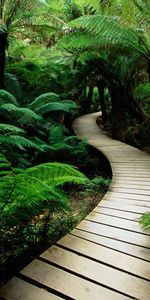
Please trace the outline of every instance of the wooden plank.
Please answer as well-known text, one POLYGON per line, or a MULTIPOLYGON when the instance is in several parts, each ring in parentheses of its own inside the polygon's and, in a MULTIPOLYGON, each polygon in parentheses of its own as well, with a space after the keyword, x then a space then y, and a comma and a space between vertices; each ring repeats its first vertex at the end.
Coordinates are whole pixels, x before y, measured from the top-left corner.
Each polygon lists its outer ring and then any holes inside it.
POLYGON ((141 246, 145 247, 150 248, 150 239, 145 235, 141 235, 143 234, 133 232, 119 228, 113 227, 107 225, 101 224, 96 223, 85 220, 81 222, 77 227, 78 228, 85 231, 97 234, 108 237, 110 237, 110 238, 122 241, 141 246))
POLYGON ((134 194, 117 192, 113 191, 113 192, 108 190, 108 191, 104 197, 104 199, 107 198, 111 199, 111 196, 120 198, 121 197, 125 199, 125 198, 128 199, 139 200, 148 201, 149 203, 150 199, 150 196, 146 195, 142 195, 134 194))
POLYGON ((131 195, 131 194, 135 194, 139 196, 140 195, 145 195, 149 196, 149 202, 150 200, 150 186, 149 189, 143 190, 145 189, 142 189, 135 188, 134 190, 133 186, 131 189, 131 187, 129 188, 126 186, 125 188, 121 187, 115 187, 111 186, 109 190, 109 191, 113 191, 119 193, 127 193, 131 195))
POLYGON ((4 287, 0 289, 0 295, 8 300, 57 300, 64 299, 42 289, 37 287, 31 284, 26 282, 23 280, 16 277, 13 277, 4 287))
POLYGON ((141 184, 137 183, 136 184, 129 182, 131 183, 127 182, 121 182, 123 183, 119 182, 113 182, 111 185, 111 190, 112 188, 115 189, 113 188, 117 189, 118 192, 120 188, 126 190, 132 189, 135 193, 136 190, 136 193, 139 188, 140 192, 140 194, 144 191, 142 190, 146 191, 146 190, 150 192, 150 181, 148 184, 147 182, 147 186, 144 182, 144 184, 139 183, 141 184))
POLYGON ((142 227, 138 222, 134 222, 134 221, 117 218, 114 216, 109 216, 101 214, 98 214, 94 212, 92 212, 86 217, 86 221, 87 220, 100 223, 100 224, 104 224, 117 227, 120 228, 133 231, 136 232, 138 232, 142 234, 150 235, 150 230, 144 231, 142 227))
POLYGON ((134 275, 136 275, 145 279, 149 279, 150 281, 150 263, 128 255, 116 251, 112 249, 109 249, 104 246, 95 244, 89 241, 84 240, 78 237, 73 236, 68 234, 60 240, 59 240, 57 244, 63 246, 67 249, 72 250, 81 255, 82 254, 91 259, 95 259, 97 261, 104 263, 122 270, 122 271, 126 271, 134 275))
POLYGON ((114 170, 113 173, 114 174, 118 176, 122 175, 127 176, 133 176, 137 177, 139 176, 145 178, 150 178, 150 172, 146 171, 148 172, 144 171, 146 172, 142 171, 144 172, 140 171, 142 172, 138 171, 140 172, 137 171, 135 174, 135 171, 123 171, 123 173, 120 169, 120 171, 118 170, 114 170))
POLYGON ((118 202, 116 203, 120 202, 124 204, 125 207, 127 203, 127 205, 137 206, 144 207, 148 210, 150 209, 150 203, 149 201, 137 200, 125 198, 124 199, 122 195, 122 198, 121 196, 117 198, 114 196, 113 198, 113 194, 111 198, 107 197, 103 199, 102 199, 100 203, 102 202, 109 201, 118 202))
POLYGON ((123 204, 122 201, 118 201, 121 199, 119 199, 115 201, 107 201, 107 198, 105 201, 103 200, 100 202, 98 206, 100 207, 103 206, 101 207, 106 207, 116 209, 123 211, 139 213, 141 214, 145 213, 149 211, 147 207, 137 206, 130 205, 126 204, 123 204))
POLYGON ((137 222, 138 222, 141 215, 138 213, 129 212, 116 210, 110 208, 97 206, 93 211, 94 212, 108 215, 117 217, 123 219, 121 218, 125 219, 130 220, 137 222))
POLYGON ((150 261, 150 251, 149 249, 134 245, 121 241, 95 234, 84 231, 83 231, 80 229, 74 229, 70 234, 80 237, 104 246, 107 247, 108 247, 127 254, 133 256, 149 261, 150 261))
POLYGON ((142 187, 144 184, 144 186, 148 186, 149 188, 150 183, 150 179, 146 181, 145 179, 141 180, 143 179, 137 180, 133 178, 127 179, 129 178, 124 179, 118 178, 115 179, 115 177, 112 182, 112 186, 113 184, 117 185, 124 184, 125 187, 126 185, 126 184, 131 186, 138 185, 140 187, 142 187))
MULTIPOLYGON (((85 299, 90 300, 93 298, 96 300, 103 299, 110 300, 114 299, 118 300, 122 300, 126 299, 126 297, 103 287, 87 280, 79 277, 41 261, 35 260, 20 272, 21 273, 51 288, 55 289, 60 292, 72 298, 81 300, 85 299)), ((69 255, 68 258, 64 256, 60 259, 65 262, 61 264, 67 267, 66 263, 70 259, 69 255)), ((51 247, 51 252, 52 254, 54 249, 57 258, 56 262, 60 257, 56 247, 55 248, 51 247)), ((46 255, 41 255, 45 258, 46 255)))
MULTIPOLYGON (((98 263, 89 259, 76 254, 65 250, 55 246, 51 247, 40 256, 47 260, 70 270, 80 275, 84 276, 90 280, 93 280, 98 283, 114 289, 131 296, 137 298, 145 299, 147 300, 149 296, 150 288, 149 282, 145 280, 110 267, 100 263, 98 263)), ((33 265, 31 269, 31 273, 36 275, 36 270, 33 270, 33 265)), ((28 272, 26 271, 27 274, 31 274, 28 267, 28 272)), ((95 299, 94 293, 91 299, 95 299)), ((75 297, 78 299, 78 296, 75 297)), ((70 280, 69 283, 70 285, 70 280)))

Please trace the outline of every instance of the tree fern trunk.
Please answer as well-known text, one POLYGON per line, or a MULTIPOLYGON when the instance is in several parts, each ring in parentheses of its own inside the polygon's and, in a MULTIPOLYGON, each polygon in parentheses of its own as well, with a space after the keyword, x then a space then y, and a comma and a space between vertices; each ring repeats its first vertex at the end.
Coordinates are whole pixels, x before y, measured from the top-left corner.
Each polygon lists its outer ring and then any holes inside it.
POLYGON ((104 93, 105 86, 104 82, 100 81, 97 85, 99 94, 100 102, 102 114, 102 121, 104 125, 106 123, 108 118, 107 117, 107 113, 105 104, 104 93))
POLYGON ((83 112, 84 113, 88 113, 90 109, 92 99, 93 95, 94 86, 92 85, 89 86, 89 91, 86 99, 84 99, 81 105, 82 106, 81 109, 83 112))
POLYGON ((7 33, 3 33, 1 34, 0 35, 0 89, 4 89, 4 78, 5 62, 5 51, 7 43, 7 33))

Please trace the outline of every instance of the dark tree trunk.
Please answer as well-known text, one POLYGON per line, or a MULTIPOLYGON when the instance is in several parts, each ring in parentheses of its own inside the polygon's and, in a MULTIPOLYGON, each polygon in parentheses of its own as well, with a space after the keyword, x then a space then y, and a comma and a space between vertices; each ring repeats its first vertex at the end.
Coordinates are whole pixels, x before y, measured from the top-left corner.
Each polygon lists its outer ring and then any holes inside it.
POLYGON ((90 109, 91 105, 91 103, 93 95, 94 86, 92 85, 89 86, 89 91, 87 96, 85 100, 84 98, 81 105, 81 111, 84 113, 88 113, 90 109))
POLYGON ((7 44, 7 33, 5 32, 1 34, 0 35, 0 89, 4 89, 4 78, 5 62, 5 52, 7 44))
POLYGON ((124 100, 124 96, 121 88, 117 86, 117 87, 113 84, 109 87, 109 91, 110 93, 112 106, 111 119, 111 132, 113 137, 118 139, 122 139, 123 135, 123 132, 126 130, 127 126, 127 120, 125 111, 124 100))
POLYGON ((134 119, 141 123, 141 122, 145 121, 145 115, 141 108, 134 100, 132 94, 132 92, 128 92, 126 88, 122 86, 118 86, 116 87, 112 83, 112 85, 109 89, 111 97, 112 107, 112 118, 113 136, 119 138, 121 137, 121 132, 125 131, 127 127, 129 124, 129 118, 134 119))
POLYGON ((104 94, 105 86, 106 86, 104 82, 103 81, 99 81, 101 82, 98 82, 97 86, 99 94, 100 103, 102 114, 102 120, 103 124, 106 124, 107 120, 108 120, 106 108, 105 103, 104 94))

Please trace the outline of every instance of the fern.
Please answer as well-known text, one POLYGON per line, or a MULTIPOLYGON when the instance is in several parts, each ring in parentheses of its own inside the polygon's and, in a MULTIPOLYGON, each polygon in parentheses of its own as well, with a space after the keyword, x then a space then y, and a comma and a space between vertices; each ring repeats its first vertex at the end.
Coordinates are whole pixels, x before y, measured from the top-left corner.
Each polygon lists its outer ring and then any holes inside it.
POLYGON ((35 111, 39 109, 37 108, 39 108, 47 104, 48 103, 54 102, 58 102, 59 100, 59 96, 57 94, 53 93, 46 93, 44 94, 43 94, 35 98, 35 99, 29 106, 29 108, 35 110, 35 111))
POLYGON ((13 95, 6 91, 1 89, 0 92, 0 105, 4 104, 9 103, 16 105, 18 104, 16 99, 13 95))
POLYGON ((30 176, 39 180, 41 180, 52 186, 57 186, 61 184, 63 184, 67 182, 80 183, 84 183, 87 181, 87 177, 85 176, 79 171, 74 167, 70 165, 59 163, 45 163, 35 167, 27 169, 25 172, 26 173, 30 175, 30 176))
POLYGON ((146 48, 147 42, 142 34, 141 36, 140 33, 126 26, 120 25, 118 17, 109 16, 105 16, 101 14, 98 15, 90 16, 84 16, 70 22, 69 26, 75 28, 74 32, 65 36, 60 40, 59 44, 67 49, 71 48, 78 49, 85 49, 89 47, 92 49, 97 48, 106 48, 110 49, 113 45, 117 47, 123 48, 127 50, 133 50, 141 54, 148 59, 148 55, 146 48), (139 39, 141 40, 139 44, 139 39))
POLYGON ((1 135, 0 133, 0 147, 1 145, 2 149, 4 149, 9 146, 13 147, 17 148, 16 147, 22 150, 26 150, 24 149, 29 148, 37 149, 41 151, 42 151, 42 148, 35 143, 24 137, 16 135, 1 135))
POLYGON ((5 154, 0 153, 0 177, 3 176, 10 174, 11 170, 11 165, 10 163, 4 155, 5 154))
POLYGON ((9 133, 18 134, 24 133, 26 132, 22 129, 18 127, 12 125, 6 124, 4 124, 0 123, 0 133, 3 132, 5 134, 11 134, 9 133))
POLYGON ((6 223, 9 219, 9 226, 14 226, 19 220, 19 225, 23 222, 31 219, 35 214, 39 213, 42 209, 47 208, 52 212, 56 210, 61 209, 67 208, 67 196, 56 186, 69 182, 84 184, 88 179, 80 172, 72 166, 64 164, 56 163, 46 163, 27 169, 19 174, 15 175, 7 176, 2 176, 0 183, 0 214, 2 222, 6 223))
POLYGON ((73 101, 65 100, 60 103, 60 102, 49 103, 37 109, 36 110, 37 113, 41 115, 42 115, 53 112, 61 111, 66 112, 71 112, 69 111, 77 109, 77 106, 73 101))
POLYGON ((40 121, 42 119, 41 116, 40 116, 30 109, 29 108, 21 107, 15 105, 10 103, 8 104, 9 103, 2 105, 0 108, 2 111, 7 112, 13 116, 17 115, 17 118, 21 124, 27 124, 33 121, 40 121))
POLYGON ((8 73, 5 73, 5 80, 4 78, 5 85, 7 92, 8 92, 14 96, 18 101, 21 99, 22 99, 22 92, 21 87, 16 75, 8 73))

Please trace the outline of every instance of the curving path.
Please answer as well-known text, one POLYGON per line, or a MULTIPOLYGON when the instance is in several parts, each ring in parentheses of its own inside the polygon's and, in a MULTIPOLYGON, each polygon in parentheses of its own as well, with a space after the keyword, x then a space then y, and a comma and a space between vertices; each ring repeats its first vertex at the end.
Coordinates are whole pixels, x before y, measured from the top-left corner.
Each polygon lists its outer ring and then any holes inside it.
POLYGON ((23 300, 40 300, 67 299, 90 300, 109 300, 142 299, 146 300, 150 299, 150 239, 148 233, 144 231, 139 224, 138 220, 141 214, 149 210, 150 204, 150 156, 133 147, 111 139, 102 132, 96 124, 97 112, 96 114, 86 115, 75 120, 74 125, 75 132, 80 138, 87 137, 89 143, 105 154, 111 164, 113 175, 112 184, 103 199, 95 209, 70 233, 60 240, 46 251, 38 258, 34 260, 2 288, 0 294, 4 299, 23 300))

